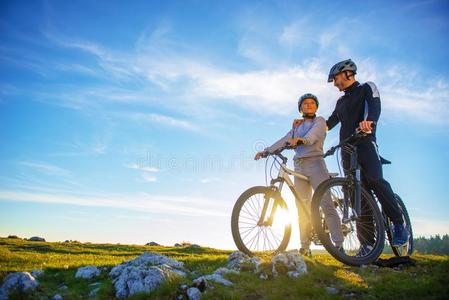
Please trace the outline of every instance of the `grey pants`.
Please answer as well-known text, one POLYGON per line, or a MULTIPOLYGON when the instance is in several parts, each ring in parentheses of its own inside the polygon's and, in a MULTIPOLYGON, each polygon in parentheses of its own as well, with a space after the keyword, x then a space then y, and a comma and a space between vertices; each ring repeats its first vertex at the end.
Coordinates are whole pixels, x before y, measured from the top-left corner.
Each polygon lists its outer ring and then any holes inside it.
MULTIPOLYGON (((309 182, 296 177, 294 179, 294 185, 300 199, 296 199, 296 201, 302 201, 310 217, 310 212, 312 196, 312 189, 315 190, 321 182, 329 178, 329 174, 324 159, 321 157, 311 157, 309 158, 301 158, 294 161, 295 170, 309 178, 309 182)), ((327 193, 321 203, 321 207, 324 213, 326 222, 329 228, 333 242, 337 245, 341 245, 344 239, 341 228, 341 222, 329 193, 327 193)), ((301 207, 301 206, 297 204, 299 218, 299 222, 301 246, 303 248, 309 248, 311 243, 311 220, 307 218, 307 215, 301 207)))

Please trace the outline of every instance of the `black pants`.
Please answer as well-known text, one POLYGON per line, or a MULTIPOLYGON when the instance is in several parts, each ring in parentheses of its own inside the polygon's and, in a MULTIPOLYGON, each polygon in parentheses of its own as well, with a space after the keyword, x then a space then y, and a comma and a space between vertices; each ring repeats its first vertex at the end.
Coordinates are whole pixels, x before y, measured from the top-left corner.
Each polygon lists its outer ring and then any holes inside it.
MULTIPOLYGON (((395 224, 402 224, 403 222, 401 211, 395 199, 395 196, 390 184, 383 178, 382 166, 375 141, 372 137, 367 137, 357 144, 358 163, 360 164, 362 172, 362 181, 364 185, 368 190, 372 190, 382 205, 382 209, 393 222, 395 224)), ((361 204, 362 208, 360 222, 360 227, 358 224, 358 235, 359 241, 374 244, 374 226, 372 218, 372 213, 367 204, 362 202, 361 204)), ((349 154, 343 152, 342 156, 344 169, 348 171, 350 164, 350 159, 349 154)))

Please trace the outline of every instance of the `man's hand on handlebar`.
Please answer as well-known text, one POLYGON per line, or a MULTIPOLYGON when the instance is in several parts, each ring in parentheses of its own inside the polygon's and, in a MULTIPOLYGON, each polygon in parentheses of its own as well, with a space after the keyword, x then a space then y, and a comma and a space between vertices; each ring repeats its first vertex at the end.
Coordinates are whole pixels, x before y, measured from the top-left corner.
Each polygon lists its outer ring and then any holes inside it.
POLYGON ((303 139, 298 137, 299 138, 290 138, 287 143, 287 146, 292 147, 290 148, 295 148, 299 145, 304 143, 304 140, 303 139))
POLYGON ((292 128, 295 129, 301 125, 304 121, 303 119, 294 119, 293 121, 292 128))
POLYGON ((358 129, 363 132, 368 134, 372 132, 373 128, 374 128, 375 122, 371 121, 363 121, 359 123, 359 127, 358 129))
POLYGON ((268 152, 266 151, 259 151, 261 152, 257 152, 254 158, 254 160, 260 160, 258 159, 263 158, 267 156, 268 154, 268 152))

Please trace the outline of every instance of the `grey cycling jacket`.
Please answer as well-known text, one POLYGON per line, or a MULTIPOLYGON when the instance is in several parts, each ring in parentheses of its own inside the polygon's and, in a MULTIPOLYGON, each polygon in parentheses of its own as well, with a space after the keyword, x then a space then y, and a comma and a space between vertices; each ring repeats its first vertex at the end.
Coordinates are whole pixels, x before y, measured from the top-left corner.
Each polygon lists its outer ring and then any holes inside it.
POLYGON ((323 155, 323 148, 324 140, 326 136, 326 120, 322 117, 316 117, 313 119, 305 119, 303 123, 295 129, 292 129, 283 137, 270 146, 265 149, 270 152, 273 152, 283 147, 288 140, 288 139, 293 138, 300 137, 305 139, 305 144, 299 146, 295 148, 296 155, 295 153, 294 159, 301 158, 317 156, 323 155))

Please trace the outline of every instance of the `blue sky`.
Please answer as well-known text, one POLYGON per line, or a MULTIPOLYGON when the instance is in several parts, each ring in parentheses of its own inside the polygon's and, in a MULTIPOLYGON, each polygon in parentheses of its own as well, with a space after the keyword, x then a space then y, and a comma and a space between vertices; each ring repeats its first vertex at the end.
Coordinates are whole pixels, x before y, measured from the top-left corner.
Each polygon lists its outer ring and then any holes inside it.
MULTIPOLYGON (((330 116, 339 93, 326 79, 329 68, 337 61, 352 58, 359 66, 358 81, 375 81, 380 91, 383 109, 378 132, 378 142, 381 154, 394 162, 383 171, 396 192, 402 195, 409 209, 417 235, 449 233, 447 182, 447 168, 449 160, 449 39, 449 5, 447 1, 312 1, 163 1, 135 1, 128 3, 121 1, 1 1, 0 11, 0 235, 42 236, 51 241, 70 239, 97 242, 143 243, 154 241, 168 245, 185 240, 223 249, 234 249, 230 228, 230 216, 234 202, 247 187, 264 184, 264 162, 251 160, 257 149, 274 141, 290 129, 292 118, 297 117, 296 102, 299 95, 310 91, 320 98, 320 115, 330 116)), ((326 148, 336 143, 338 128, 327 133, 326 148)), ((337 171, 334 157, 327 160, 329 170, 337 171)), ((297 248, 298 235, 295 231, 290 247, 297 248)), ((285 196, 292 205, 291 194, 285 196)))

